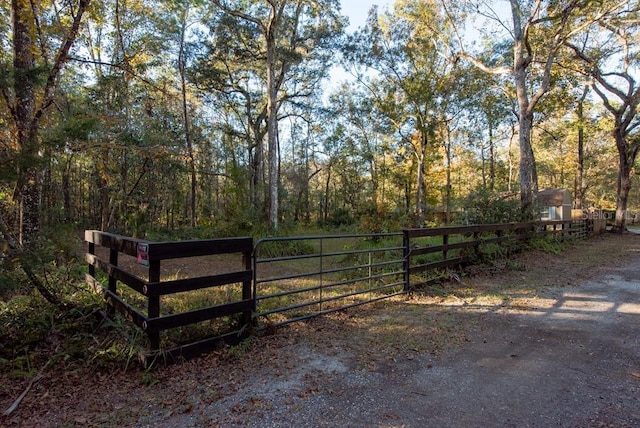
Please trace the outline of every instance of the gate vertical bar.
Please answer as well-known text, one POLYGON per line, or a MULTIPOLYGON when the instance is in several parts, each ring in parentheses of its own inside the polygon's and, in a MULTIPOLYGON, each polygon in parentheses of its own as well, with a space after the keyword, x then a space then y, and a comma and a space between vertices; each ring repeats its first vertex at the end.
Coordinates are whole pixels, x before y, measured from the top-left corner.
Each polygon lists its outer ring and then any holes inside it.
POLYGON ((256 313, 258 312, 257 307, 257 282, 258 278, 257 275, 258 265, 257 261, 258 257, 258 248, 260 245, 260 239, 254 244, 251 256, 252 270, 252 279, 253 285, 252 283, 253 293, 253 312, 256 313))
POLYGON ((323 251, 323 240, 321 237, 319 242, 320 248, 319 247, 320 257, 320 278, 319 299, 319 313, 323 312, 322 311, 323 288, 324 270, 324 265, 323 260, 324 262, 323 251))
POLYGON ((368 282, 369 296, 369 300, 373 299, 373 295, 371 290, 373 287, 373 282, 372 278, 373 274, 373 256, 371 251, 369 251, 368 254, 368 282))

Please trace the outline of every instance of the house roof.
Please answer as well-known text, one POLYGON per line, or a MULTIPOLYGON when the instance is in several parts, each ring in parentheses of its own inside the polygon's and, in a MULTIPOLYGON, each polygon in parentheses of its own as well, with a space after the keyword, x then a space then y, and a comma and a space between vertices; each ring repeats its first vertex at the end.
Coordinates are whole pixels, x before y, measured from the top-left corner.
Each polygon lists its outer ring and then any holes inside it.
POLYGON ((571 195, 567 189, 544 189, 539 191, 538 196, 538 201, 541 206, 552 206, 571 205, 571 195))

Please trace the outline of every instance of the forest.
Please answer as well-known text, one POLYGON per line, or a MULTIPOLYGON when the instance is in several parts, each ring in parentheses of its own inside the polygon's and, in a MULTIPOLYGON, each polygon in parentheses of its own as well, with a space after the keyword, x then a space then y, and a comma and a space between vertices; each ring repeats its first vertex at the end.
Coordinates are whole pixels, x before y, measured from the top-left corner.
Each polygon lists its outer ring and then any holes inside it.
MULTIPOLYGON (((563 242, 540 239, 527 262, 508 259, 506 224, 540 219, 539 190, 568 189, 575 210, 603 210, 612 216, 612 232, 624 233, 632 212, 640 210, 640 185, 636 163, 639 148, 640 0, 398 0, 370 8, 364 25, 351 25, 343 7, 355 0, 0 0, 0 412, 2 426, 158 426, 148 414, 181 417, 175 426, 198 425, 191 417, 204 407, 211 409, 237 386, 235 374, 272 392, 289 381, 279 375, 291 370, 292 346, 313 351, 297 338, 311 336, 317 347, 350 358, 339 343, 360 347, 364 356, 377 355, 375 373, 368 361, 355 358, 343 367, 358 367, 358 380, 393 372, 398 360, 405 362, 410 378, 448 343, 470 342, 465 329, 473 323, 473 331, 501 330, 485 348, 498 349, 508 341, 495 315, 526 301, 544 308, 546 285, 574 286, 608 266, 607 276, 623 278, 621 261, 638 252, 632 234, 584 241, 562 254, 563 242), (383 299, 374 293, 397 287, 408 294, 412 247, 375 240, 411 228, 423 241, 420 265, 440 263, 428 251, 463 260, 479 259, 479 246, 462 240, 481 238, 478 230, 493 230, 491 260, 475 269, 482 284, 463 272, 444 272, 451 284, 438 283, 420 295, 384 304, 393 312, 341 317, 325 324, 301 324, 295 335, 253 336, 236 346, 214 350, 210 359, 159 372, 130 370, 140 354, 159 341, 112 311, 116 295, 125 303, 148 302, 143 316, 155 323, 186 314, 199 322, 194 330, 172 328, 169 339, 202 339, 213 333, 202 308, 242 332, 253 333, 258 275, 246 265, 257 252, 257 238, 266 238, 264 259, 282 263, 272 268, 272 283, 295 282, 322 311, 336 289, 355 302, 352 283, 367 283, 366 299, 383 299), (212 284, 212 262, 184 262, 164 277, 178 292, 160 302, 160 262, 154 262, 153 305, 145 282, 128 294, 121 278, 109 276, 127 263, 144 270, 132 252, 119 260, 113 247, 99 264, 84 230, 95 230, 151 241, 247 237, 249 250, 216 260, 219 270, 243 259, 242 275, 212 284), (334 278, 321 272, 318 286, 279 267, 308 267, 302 257, 278 253, 278 238, 354 235, 382 251, 401 253, 378 261, 381 271, 373 271, 372 252, 346 240, 333 244, 343 265, 328 265, 325 271, 349 277, 334 278), (490 305, 487 313, 439 310, 431 303, 452 298, 459 309, 484 298, 490 305), (447 234, 429 241, 435 226, 484 224, 450 242, 447 234), (231 301, 233 291, 243 299, 242 319, 214 305, 231 301), (277 382, 254 379, 251 369, 265 367, 278 374, 277 382), (390 259, 402 267, 390 277, 390 259)), ((593 302, 622 328, 630 302, 613 304, 596 293, 593 302)), ((594 354, 578 350, 603 372, 623 354, 608 357, 615 335, 594 354)), ((577 349, 580 341, 558 329, 530 347, 547 350, 553 336, 577 349)), ((510 341, 507 366, 540 368, 539 359, 514 354, 510 341)), ((551 311, 536 319, 569 321, 565 300, 556 300, 551 311)), ((282 297, 290 308, 300 308, 288 291, 269 289, 261 296, 282 297)), ((623 406, 604 392, 596 401, 617 415, 623 406)), ((318 388, 289 393, 307 408, 318 388)), ((637 367, 617 370, 636 390, 637 367)), ((328 366, 327 360, 304 354, 305 367, 328 366)), ((400 401, 427 398, 403 385, 400 401)), ((579 297, 571 318, 587 311, 588 298, 579 297)), ((552 418, 580 426, 602 420, 552 418)), ((266 404, 239 388, 254 408, 266 404)), ((589 389, 600 378, 579 378, 589 389)), ((242 417, 234 404, 227 416, 242 417)), ((361 393, 359 382, 348 386, 361 393)), ((346 394, 339 402, 353 404, 346 394)))
POLYGON ((398 0, 389 8, 370 8, 366 25, 350 31, 339 0, 43 0, 2 0, 0 19, 0 210, 1 214, 0 279, 7 283, 14 269, 40 285, 50 266, 64 266, 81 230, 91 228, 137 237, 170 236, 181 238, 281 234, 294 228, 343 227, 369 233, 446 224, 502 222, 536 218, 538 189, 567 188, 574 196, 574 208, 616 210, 615 230, 623 232, 629 211, 640 206, 635 166, 640 139, 637 129, 639 6, 637 1, 539 0, 484 1, 398 0))

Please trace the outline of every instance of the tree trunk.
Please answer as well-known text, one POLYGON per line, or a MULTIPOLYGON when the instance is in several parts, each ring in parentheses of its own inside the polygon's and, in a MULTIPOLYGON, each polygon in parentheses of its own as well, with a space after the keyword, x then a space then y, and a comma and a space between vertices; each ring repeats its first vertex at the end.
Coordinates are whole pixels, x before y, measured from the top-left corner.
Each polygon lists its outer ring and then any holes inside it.
POLYGON ((63 200, 64 218, 65 222, 71 221, 73 217, 71 210, 71 177, 72 163, 73 155, 69 155, 66 166, 63 172, 61 185, 62 185, 63 200))
POLYGON ((277 60, 276 43, 277 12, 273 6, 266 33, 267 55, 267 85, 268 89, 267 110, 267 126, 269 178, 269 222, 271 229, 278 230, 279 209, 278 202, 279 195, 278 156, 278 135, 277 104, 278 88, 276 80, 276 64, 277 60))
POLYGON ((425 201, 426 197, 425 195, 426 191, 425 186, 426 162, 427 145, 428 141, 426 131, 422 130, 418 130, 415 143, 415 147, 417 164, 416 190, 415 213, 416 220, 419 225, 423 226, 425 221, 425 209, 426 205, 425 201))
POLYGON ((108 169, 109 161, 109 154, 108 149, 103 149, 100 154, 100 161, 98 165, 98 169, 96 171, 96 183, 98 190, 100 202, 100 230, 105 231, 109 231, 109 215, 110 211, 109 182, 108 178, 109 174, 108 169))
MULTIPOLYGON (((407 216, 410 215, 411 199, 411 184, 409 179, 404 180, 404 196, 405 208, 405 212, 407 216)), ((411 227, 415 227, 415 224, 412 224, 411 227)))
POLYGON ((511 131, 511 135, 509 139, 509 143, 507 156, 508 158, 508 179, 507 188, 509 193, 512 193, 513 189, 514 176, 513 147, 514 138, 515 132, 515 128, 512 124, 511 131))
POLYGON ((424 197, 423 193, 424 185, 424 180, 423 176, 424 170, 423 166, 424 164, 422 153, 418 152, 417 155, 417 164, 416 191, 415 212, 415 216, 417 221, 421 226, 424 222, 424 218, 423 201, 424 197))
POLYGON ((489 140, 489 187, 492 192, 495 188, 495 175, 496 177, 495 168, 495 152, 494 131, 493 126, 494 128, 493 120, 490 118, 488 122, 489 140))
POLYGON ((253 141, 249 141, 249 155, 251 172, 250 183, 250 198, 252 214, 256 217, 264 208, 264 144, 263 146, 264 134, 260 128, 260 121, 256 121, 252 126, 253 134, 253 141))
POLYGON ((617 183, 617 194, 616 207, 615 224, 613 228, 613 232, 620 233, 624 232, 626 225, 626 213, 628 201, 629 191, 631 187, 631 180, 630 178, 631 166, 625 152, 621 151, 619 154, 619 167, 617 183))
POLYGON ((447 131, 446 154, 446 179, 445 200, 446 216, 445 220, 447 225, 451 224, 451 206, 452 192, 451 169, 452 165, 451 136, 450 127, 447 121, 446 127, 447 131))
POLYGON ((196 211, 197 205, 197 182, 196 165, 191 131, 189 117, 187 98, 186 69, 185 35, 187 24, 188 9, 182 12, 181 21, 180 41, 178 63, 181 85, 183 123, 188 167, 190 174, 190 223, 191 227, 197 227, 197 215, 196 211))
MULTIPOLYGON (((514 29, 514 60, 513 75, 518 104, 519 138, 519 146, 520 158, 519 175, 521 198, 521 211, 524 220, 532 220, 538 217, 537 208, 537 198, 538 188, 536 167, 534 155, 531 144, 531 138, 533 123, 533 110, 535 103, 530 102, 528 92, 528 69, 531 63, 531 59, 527 51, 525 38, 526 36, 521 23, 521 12, 518 2, 514 0, 510 0, 514 29)), ((544 92, 541 88, 539 92, 540 96, 544 92)))
MULTIPOLYGON (((20 209, 19 241, 21 245, 30 243, 39 233, 41 220, 40 215, 41 200, 40 196, 39 165, 41 158, 38 137, 39 122, 44 112, 53 103, 53 95, 58 75, 65 61, 78 32, 81 19, 88 5, 88 0, 81 0, 76 14, 53 63, 46 77, 44 88, 36 94, 36 83, 42 76, 38 75, 38 66, 35 55, 39 50, 37 41, 38 23, 31 3, 23 0, 11 0, 11 9, 13 20, 13 37, 12 42, 14 54, 13 61, 13 105, 8 106, 15 124, 15 139, 20 150, 17 168, 17 179, 13 197, 20 209)), ((44 62, 48 65, 46 58, 44 62)))
POLYGON ((534 155, 531 143, 531 133, 533 118, 533 114, 520 118, 520 133, 519 137, 520 157, 520 161, 519 172, 520 176, 521 208, 524 220, 534 220, 537 216, 537 200, 538 188, 536 167, 534 155))
POLYGON ((619 163, 617 185, 616 216, 614 225, 612 231, 616 233, 623 233, 626 228, 626 223, 628 200, 631 187, 631 172, 637 156, 638 150, 640 146, 636 144, 629 145, 625 136, 625 131, 619 125, 614 132, 614 136, 618 150, 619 158, 619 163))
MULTIPOLYGON (((41 223, 40 212, 41 205, 39 175, 41 157, 38 136, 39 121, 45 110, 51 103, 56 80, 71 46, 77 34, 81 18, 89 2, 81 2, 77 14, 54 63, 50 69, 43 91, 36 95, 36 83, 39 79, 35 54, 38 50, 37 40, 37 21, 32 3, 20 0, 12 0, 11 9, 13 20, 13 37, 12 41, 14 53, 13 64, 14 73, 13 86, 14 100, 6 99, 11 112, 15 127, 15 141, 20 150, 17 168, 17 179, 13 197, 18 204, 20 212, 19 237, 17 243, 11 241, 9 232, 2 224, 2 235, 9 239, 10 246, 19 251, 19 257, 29 252, 29 245, 38 238, 41 223), (38 105, 38 98, 42 104, 38 105)), ((48 290, 34 272, 31 265, 21 257, 19 263, 34 288, 38 290, 45 299, 54 304, 60 304, 60 300, 48 290)))
POLYGON ((483 145, 481 145, 480 155, 481 161, 481 170, 482 186, 486 188, 487 187, 486 170, 486 169, 485 148, 483 143, 483 145))
POLYGON ((15 104, 14 117, 16 128, 16 138, 20 150, 18 168, 18 178, 14 194, 14 199, 18 204, 20 211, 20 229, 19 237, 20 245, 28 244, 37 234, 40 228, 40 201, 38 185, 37 165, 39 161, 36 123, 34 119, 36 107, 35 81, 37 77, 35 72, 36 64, 35 56, 36 48, 34 17, 28 2, 17 0, 12 0, 13 22, 13 37, 14 59, 13 63, 15 76, 14 82, 15 104))
POLYGON ((578 129, 578 144, 577 163, 575 184, 574 195, 575 193, 574 202, 575 209, 583 209, 584 187, 583 186, 584 162, 584 101, 588 92, 588 86, 585 86, 585 89, 581 98, 578 103, 577 109, 578 129))
POLYGON ((330 162, 327 167, 327 175, 325 185, 325 195, 323 207, 323 225, 328 220, 329 202, 330 186, 332 166, 330 162))
POLYGON ((575 186, 575 194, 574 203, 575 209, 583 209, 583 204, 584 192, 583 185, 584 163, 584 131, 581 125, 578 131, 578 154, 576 175, 575 186))
MULTIPOLYGON (((534 220, 537 216, 537 198, 538 188, 536 167, 534 155, 531 143, 531 138, 533 123, 533 111, 531 108, 527 92, 527 68, 526 61, 523 57, 523 46, 515 49, 516 54, 514 77, 519 108, 519 151, 520 155, 519 174, 521 209, 523 220, 534 220)), ((516 42, 516 47, 521 43, 516 42)))

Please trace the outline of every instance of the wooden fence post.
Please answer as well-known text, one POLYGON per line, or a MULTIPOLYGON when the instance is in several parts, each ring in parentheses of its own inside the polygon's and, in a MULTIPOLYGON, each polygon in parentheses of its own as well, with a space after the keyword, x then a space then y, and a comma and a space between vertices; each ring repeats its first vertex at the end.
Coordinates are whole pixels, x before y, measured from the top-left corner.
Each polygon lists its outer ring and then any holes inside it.
POLYGON ((443 259, 443 260, 447 260, 448 250, 447 252, 447 247, 449 243, 449 236, 448 234, 444 234, 443 236, 442 234, 442 243, 444 248, 442 253, 443 259))
MULTIPOLYGON (((93 256, 95 256, 95 243, 93 242, 89 242, 88 245, 88 253, 93 256)), ((95 278, 95 268, 94 264, 90 263, 89 262, 88 269, 88 274, 93 278, 95 278)))
MULTIPOLYGON (((149 296, 148 305, 148 313, 147 315, 149 319, 158 318, 160 315, 160 295, 155 295, 153 296, 149 296)), ((160 260, 150 260, 149 265, 149 283, 156 283, 160 282, 160 260)), ((147 332, 150 342, 150 347, 152 352, 160 351, 160 332, 157 330, 147 332)))
POLYGON ((409 230, 405 229, 403 232, 403 260, 404 282, 404 292, 409 292, 410 288, 410 265, 411 267, 410 260, 410 252, 411 254, 409 230))
MULTIPOLYGON (((117 296, 117 279, 109 273, 108 284, 108 290, 117 296)), ((118 250, 114 249, 109 249, 109 263, 113 266, 118 266, 118 250)), ((108 305, 107 313, 111 316, 115 314, 115 307, 112 305, 108 305)))

